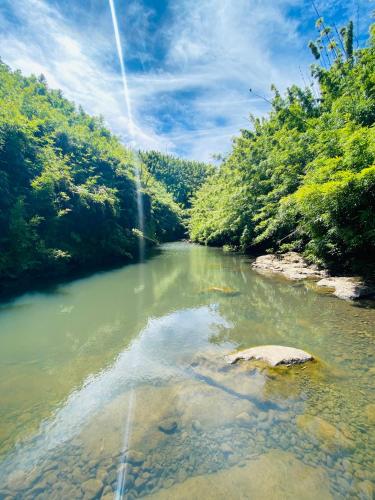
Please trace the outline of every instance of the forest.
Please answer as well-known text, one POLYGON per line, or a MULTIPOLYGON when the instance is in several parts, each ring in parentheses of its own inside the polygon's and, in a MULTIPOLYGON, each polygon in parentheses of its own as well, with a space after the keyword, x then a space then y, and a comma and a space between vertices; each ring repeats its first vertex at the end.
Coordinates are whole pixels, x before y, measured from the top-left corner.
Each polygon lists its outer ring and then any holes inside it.
POLYGON ((301 251, 311 261, 334 269, 373 272, 375 249, 375 26, 372 24, 370 40, 365 48, 354 49, 352 22, 339 31, 326 26, 323 19, 317 19, 319 38, 308 44, 316 60, 311 69, 312 84, 302 88, 291 86, 283 96, 274 87, 271 111, 266 118, 251 118, 252 127, 242 131, 234 140, 232 149, 216 174, 211 177, 196 194, 191 211, 190 232, 192 240, 205 244, 221 246, 226 245, 242 251, 258 253, 293 250, 301 251))
POLYGON ((149 244, 179 239, 189 234, 192 240, 206 245, 225 246, 243 252, 255 253, 294 250, 302 252, 308 260, 330 268, 371 272, 375 250, 375 25, 366 48, 354 49, 352 21, 340 31, 334 31, 318 19, 319 38, 309 46, 316 60, 311 69, 312 83, 304 88, 292 85, 283 96, 274 86, 270 113, 264 118, 251 117, 251 126, 234 139, 232 149, 218 167, 201 162, 185 160, 155 151, 133 152, 106 128, 101 118, 92 117, 63 97, 61 91, 49 89, 44 75, 27 77, 0 63, 0 280, 14 280, 24 275, 63 274, 72 270, 137 259, 139 238, 135 170, 141 171, 142 195, 146 225, 144 235, 149 244))
POLYGON ((148 171, 160 182, 162 183, 172 196, 175 202, 185 209, 190 209, 193 197, 197 191, 214 172, 215 168, 207 163, 185 160, 155 151, 140 152, 141 159, 148 171))
POLYGON ((19 71, 13 72, 2 62, 0 70, 0 280, 13 280, 26 275, 60 275, 72 270, 137 259, 139 232, 135 231, 139 226, 136 196, 135 169, 141 170, 142 196, 146 224, 144 237, 150 244, 178 239, 184 236, 186 231, 184 213, 194 190, 199 188, 213 168, 201 163, 181 160, 156 153, 133 152, 122 145, 119 139, 108 131, 100 118, 93 118, 64 98, 60 90, 49 90, 44 77, 23 77, 19 71))

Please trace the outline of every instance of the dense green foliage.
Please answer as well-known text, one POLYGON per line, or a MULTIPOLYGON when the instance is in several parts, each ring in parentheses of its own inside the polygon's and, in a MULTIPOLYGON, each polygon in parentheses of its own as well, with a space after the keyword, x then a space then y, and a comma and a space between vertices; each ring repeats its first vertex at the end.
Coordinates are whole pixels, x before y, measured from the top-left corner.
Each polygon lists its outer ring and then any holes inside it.
POLYGON ((302 89, 292 85, 283 98, 275 89, 271 112, 266 119, 252 119, 253 130, 241 130, 241 135, 234 140, 232 151, 224 161, 218 173, 209 179, 196 195, 191 213, 190 230, 192 239, 207 244, 218 245, 229 244, 245 251, 251 250, 268 251, 295 249, 303 251, 310 260, 330 266, 353 268, 360 262, 364 265, 374 263, 375 245, 375 26, 368 47, 353 51, 353 27, 351 23, 335 39, 323 21, 319 19, 320 38, 309 45, 320 65, 312 66, 312 74, 319 87, 318 93, 312 88, 302 89))
POLYGON ((367 48, 353 50, 353 23, 334 35, 321 18, 317 23, 320 37, 309 45, 318 64, 312 66, 312 75, 320 90, 292 86, 283 97, 275 88, 271 111, 266 119, 252 118, 253 129, 244 131, 234 140, 233 149, 218 170, 207 164, 179 159, 153 151, 136 155, 122 145, 104 126, 101 119, 91 117, 63 97, 60 91, 49 90, 43 77, 24 77, 0 62, 0 280, 39 273, 58 274, 74 269, 137 257, 139 232, 133 230, 139 226, 137 211, 135 171, 140 169, 147 241, 166 241, 184 236, 184 214, 191 213, 190 234, 193 240, 212 245, 228 244, 246 251, 301 250, 313 261, 330 266, 355 267, 355 263, 371 264, 375 253, 375 27, 367 48))
POLYGON ((61 91, 49 90, 43 77, 24 78, 19 72, 11 72, 7 66, 0 62, 0 279, 6 279, 34 273, 58 274, 76 267, 90 266, 137 257, 139 236, 132 230, 138 227, 136 195, 135 168, 143 169, 143 199, 146 223, 146 236, 152 240, 169 240, 182 236, 184 229, 181 223, 181 209, 166 190, 140 163, 103 125, 101 119, 91 117, 62 97, 61 91))
POLYGON ((190 208, 191 204, 191 199, 194 194, 214 171, 214 169, 211 165, 201 162, 185 160, 169 155, 160 153, 155 151, 141 153, 142 160, 151 174, 159 181, 164 184, 167 191, 171 193, 175 201, 180 204, 183 208, 190 208))

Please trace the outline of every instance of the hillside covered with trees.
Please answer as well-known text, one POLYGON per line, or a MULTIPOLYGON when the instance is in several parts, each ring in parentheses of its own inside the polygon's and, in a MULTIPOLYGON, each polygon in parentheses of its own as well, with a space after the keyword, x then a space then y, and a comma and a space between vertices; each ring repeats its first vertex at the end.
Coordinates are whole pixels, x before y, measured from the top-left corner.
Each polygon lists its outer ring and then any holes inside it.
POLYGON ((191 201, 194 194, 214 172, 214 167, 206 163, 187 160, 155 151, 141 152, 141 157, 149 172, 159 181, 164 185, 168 192, 172 194, 174 201, 186 209, 191 207, 191 201))
POLYGON ((194 241, 211 245, 230 245, 241 250, 257 252, 295 250, 302 251, 310 260, 333 268, 366 269, 374 262, 375 244, 375 25, 371 29, 371 35, 367 47, 354 50, 353 45, 353 26, 351 22, 339 32, 325 25, 323 19, 318 19, 319 39, 309 44, 317 63, 312 66, 312 76, 316 85, 305 88, 291 86, 283 97, 275 88, 271 111, 266 118, 252 118, 252 130, 243 130, 234 141, 232 151, 224 160, 219 171, 206 182, 196 195, 191 212, 190 233, 194 241))
POLYGON ((26 275, 45 274, 61 274, 76 268, 89 267, 136 258, 138 253, 138 222, 135 174, 136 167, 142 170, 142 193, 146 224, 145 231, 148 240, 166 241, 181 238, 185 233, 182 218, 182 210, 162 184, 104 126, 101 119, 91 117, 63 97, 60 91, 49 90, 43 77, 23 77, 18 71, 13 72, 1 62, 0 72, 0 280, 15 279, 26 275))

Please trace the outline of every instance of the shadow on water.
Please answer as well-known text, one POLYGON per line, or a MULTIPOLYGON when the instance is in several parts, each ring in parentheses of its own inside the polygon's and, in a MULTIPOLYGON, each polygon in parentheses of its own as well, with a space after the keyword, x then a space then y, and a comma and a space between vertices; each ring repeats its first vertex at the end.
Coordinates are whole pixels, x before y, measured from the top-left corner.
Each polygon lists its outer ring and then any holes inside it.
MULTIPOLYGON (((118 270, 126 266, 136 266, 141 262, 141 258, 132 260, 127 259, 125 260, 119 260, 86 267, 72 269, 62 275, 51 274, 49 275, 44 274, 24 277, 15 281, 9 280, 0 282, 0 307, 16 299, 22 295, 27 293, 39 293, 55 295, 59 294, 63 296, 66 292, 63 287, 75 281, 85 279, 93 276, 118 270)), ((147 249, 145 255, 145 260, 150 260, 161 254, 160 247, 156 246, 147 249)))

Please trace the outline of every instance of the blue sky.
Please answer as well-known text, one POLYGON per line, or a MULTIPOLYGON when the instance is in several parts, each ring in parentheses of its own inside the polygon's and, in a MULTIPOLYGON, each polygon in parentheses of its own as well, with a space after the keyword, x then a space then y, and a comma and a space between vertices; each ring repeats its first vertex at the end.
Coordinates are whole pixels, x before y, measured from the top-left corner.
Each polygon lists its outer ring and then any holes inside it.
MULTIPOLYGON (((135 143, 140 148, 160 150, 190 158, 209 160, 211 155, 229 151, 232 137, 242 128, 249 127, 249 114, 262 115, 268 110, 267 103, 249 94, 250 86, 259 94, 269 97, 272 82, 281 90, 293 83, 308 81, 312 57, 307 47, 308 41, 317 37, 314 25, 316 19, 311 0, 115 0, 116 9, 135 125, 135 143)), ((14 69, 19 69, 26 74, 44 74, 51 88, 61 88, 65 96, 84 107, 87 112, 103 116, 108 127, 126 143, 130 143, 128 112, 123 94, 120 68, 108 0, 0 0, 0 57, 14 69)), ((375 4, 372 0, 314 0, 328 24, 343 25, 350 18, 359 23, 360 43, 364 42, 375 4)))

